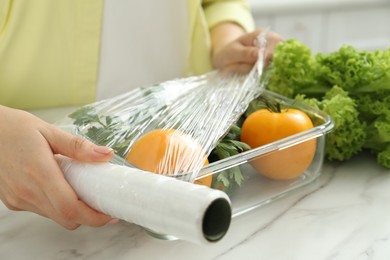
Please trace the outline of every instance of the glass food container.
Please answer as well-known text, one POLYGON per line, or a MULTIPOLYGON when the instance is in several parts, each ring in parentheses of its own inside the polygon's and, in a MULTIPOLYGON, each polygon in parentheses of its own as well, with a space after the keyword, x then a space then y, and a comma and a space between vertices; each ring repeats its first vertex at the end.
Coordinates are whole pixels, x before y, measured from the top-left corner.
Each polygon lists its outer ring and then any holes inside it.
MULTIPOLYGON (((313 108, 272 92, 266 90, 261 94, 272 102, 278 102, 283 107, 296 108, 306 113, 312 120, 314 127, 305 131, 295 134, 260 147, 252 149, 224 159, 213 162, 203 167, 197 174, 195 181, 211 174, 214 180, 221 174, 231 174, 232 171, 241 173, 243 180, 240 185, 236 185, 225 191, 228 195, 232 204, 232 216, 233 218, 260 207, 277 199, 286 194, 312 182, 320 175, 323 164, 326 140, 326 135, 333 127, 333 123, 330 117, 322 111, 313 108), (302 159, 309 156, 310 158, 303 159, 306 165, 303 168, 303 173, 295 178, 287 180, 275 180, 264 176, 256 165, 267 164, 267 167, 277 172, 287 171, 292 167, 297 167, 302 159), (295 156, 303 151, 302 146, 311 142, 313 149, 311 155, 302 154, 300 159, 296 162, 291 161, 288 157, 289 153, 295 156)), ((74 129, 75 134, 85 137, 98 144, 107 145, 106 143, 102 143, 98 140, 92 138, 87 134, 95 126, 87 124, 80 126, 75 126, 74 129)), ((115 155, 113 163, 124 165, 132 166, 121 156, 115 155)), ((211 188, 221 189, 221 187, 215 186, 211 188)), ((103 137, 110 133, 102 133, 103 137)), ((183 175, 192 173, 181 173, 183 175)), ((173 177, 181 177, 176 175, 173 177)))

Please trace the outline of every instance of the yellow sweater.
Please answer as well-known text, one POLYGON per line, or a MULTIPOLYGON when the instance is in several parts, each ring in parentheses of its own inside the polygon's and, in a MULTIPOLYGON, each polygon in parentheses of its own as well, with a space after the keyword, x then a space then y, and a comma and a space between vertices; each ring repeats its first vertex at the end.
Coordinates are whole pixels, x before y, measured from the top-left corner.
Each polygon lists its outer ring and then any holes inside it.
MULTIPOLYGON (((95 91, 99 58, 99 49, 103 0, 68 0, 64 1, 42 0, 0 0, 0 104, 13 107, 26 109, 86 104, 95 101, 95 91)), ((199 75, 211 70, 209 28, 223 21, 232 21, 239 24, 248 31, 253 30, 253 21, 245 0, 188 0, 190 35, 187 74, 199 75)))

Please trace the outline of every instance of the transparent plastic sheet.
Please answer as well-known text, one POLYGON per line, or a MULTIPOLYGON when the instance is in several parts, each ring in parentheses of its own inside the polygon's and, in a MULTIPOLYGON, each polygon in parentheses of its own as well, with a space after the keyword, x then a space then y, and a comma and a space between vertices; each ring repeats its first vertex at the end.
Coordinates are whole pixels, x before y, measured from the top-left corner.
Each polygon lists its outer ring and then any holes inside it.
MULTIPOLYGON (((258 38, 259 48, 259 59, 248 75, 223 73, 216 71, 197 77, 177 79, 150 86, 138 88, 119 96, 82 107, 57 124, 61 127, 72 130, 75 134, 85 137, 98 144, 110 146, 115 150, 116 156, 112 163, 104 164, 83 164, 69 160, 58 159, 65 176, 80 198, 99 211, 142 226, 157 233, 166 234, 197 243, 214 242, 222 238, 227 231, 228 225, 222 227, 215 221, 204 223, 207 210, 218 201, 230 204, 230 200, 224 192, 191 183, 205 164, 205 160, 220 140, 245 111, 250 102, 264 91, 261 79, 262 75, 266 33, 262 33, 258 38), (138 165, 137 159, 147 163, 155 157, 159 157, 153 168, 145 168, 138 165), (157 138, 139 144, 139 140, 152 132, 157 133, 157 138), (135 162, 128 158, 137 146, 144 146, 133 157, 135 162), (212 235, 212 239, 208 235, 204 225, 209 225, 212 235), (135 205, 141 205, 138 211, 126 210, 135 205), (108 175, 98 179, 91 172, 108 175), (170 212, 163 209, 162 205, 172 205, 170 212), (191 211, 198 208, 198 214, 184 214, 191 211), (174 202, 168 198, 183 198, 183 204, 178 199, 174 202), (185 180, 187 182, 176 182, 175 179, 185 180), (172 210, 179 207, 182 213, 172 210), (150 177, 150 172, 159 173, 150 177), (137 179, 131 174, 138 174, 137 179), (149 219, 144 217, 150 213, 149 219), (183 223, 179 229, 178 223, 183 223), (185 185, 182 189, 177 187, 185 185)), ((213 215, 231 218, 231 211, 226 211, 226 207, 219 205, 213 215)))
MULTIPOLYGON (((158 129, 161 135, 167 135, 168 144, 160 148, 165 150, 164 154, 155 169, 151 171, 163 174, 176 175, 180 174, 188 181, 193 181, 199 171, 203 167, 205 159, 215 147, 220 138, 226 134, 230 127, 244 112, 250 101, 263 92, 262 86, 258 84, 262 69, 261 60, 248 75, 233 75, 215 71, 205 75, 169 81, 154 86, 139 88, 117 97, 92 104, 79 111, 87 114, 91 112, 99 117, 99 122, 83 124, 77 128, 78 134, 86 136, 96 143, 109 146, 114 148, 118 156, 125 158, 137 140, 146 133, 158 129), (187 147, 186 143, 193 143, 198 149, 187 147), (184 176, 183 173, 192 173, 184 176)), ((81 120, 89 120, 88 115, 86 118, 76 119, 75 123, 79 124, 81 120)))

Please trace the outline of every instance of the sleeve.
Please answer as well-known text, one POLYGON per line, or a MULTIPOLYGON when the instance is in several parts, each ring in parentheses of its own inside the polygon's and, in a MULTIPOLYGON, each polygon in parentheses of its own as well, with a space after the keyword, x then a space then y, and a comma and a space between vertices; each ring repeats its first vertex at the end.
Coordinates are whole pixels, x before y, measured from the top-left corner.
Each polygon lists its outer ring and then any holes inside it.
POLYGON ((0 35, 2 34, 2 30, 3 31, 7 21, 10 5, 10 0, 0 0, 0 35))
POLYGON ((243 27, 245 31, 249 32, 255 29, 254 20, 248 4, 246 0, 203 0, 202 3, 209 29, 213 27, 219 23, 224 22, 233 22, 238 24, 243 27))

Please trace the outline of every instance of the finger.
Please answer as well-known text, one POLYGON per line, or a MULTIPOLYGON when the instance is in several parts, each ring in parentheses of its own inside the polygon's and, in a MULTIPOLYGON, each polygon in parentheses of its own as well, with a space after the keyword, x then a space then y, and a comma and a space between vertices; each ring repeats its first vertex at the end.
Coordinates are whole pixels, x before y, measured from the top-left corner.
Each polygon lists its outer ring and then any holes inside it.
POLYGON ((253 64, 257 61, 258 57, 258 52, 259 52, 257 47, 246 47, 238 46, 235 51, 232 51, 230 55, 226 55, 224 63, 225 66, 229 66, 237 63, 241 64, 242 63, 246 63, 249 65, 253 66, 253 64))
POLYGON ((262 30, 258 29, 254 31, 246 34, 240 37, 239 40, 240 43, 245 46, 257 46, 257 38, 261 31, 262 30))
MULTIPOLYGON (((244 35, 239 38, 240 43, 245 46, 254 46, 259 47, 258 37, 263 30, 262 29, 258 29, 250 33, 244 35)), ((266 45, 269 46, 273 46, 270 48, 274 48, 279 42, 281 42, 285 41, 284 37, 283 37, 275 32, 271 31, 267 31, 266 36, 266 45)))
POLYGON ((50 145, 52 149, 54 154, 61 154, 77 160, 89 162, 102 162, 110 160, 114 154, 112 148, 107 147, 103 146, 99 146, 83 138, 76 136, 72 135, 53 126, 51 126, 48 131, 43 131, 42 133, 50 145))
POLYGON ((78 213, 80 218, 77 222, 83 225, 91 226, 94 227, 98 227, 106 224, 112 220, 113 218, 110 216, 100 212, 90 207, 84 202, 80 200, 79 199, 77 203, 78 213))
POLYGON ((57 207, 56 211, 54 211, 48 216, 53 220, 67 229, 72 230, 77 229, 80 225, 84 225, 94 227, 99 227, 105 225, 113 220, 112 217, 99 212, 91 208, 81 200, 76 200, 73 202, 68 203, 63 203, 57 207))
POLYGON ((56 188, 49 187, 46 192, 46 198, 50 201, 54 211, 50 216, 62 225, 69 229, 72 229, 75 223, 78 224, 96 227, 101 226, 112 220, 112 217, 98 211, 92 208, 84 202, 79 199, 77 195, 65 179, 60 168, 54 159, 50 164, 51 169, 55 170, 51 176, 60 176, 59 180, 54 179, 54 183, 58 183, 56 188), (62 195, 66 193, 66 197, 62 195))
POLYGON ((13 185, 7 185, 13 189, 3 190, 7 192, 8 196, 5 200, 10 208, 17 210, 21 209, 33 212, 51 219, 68 229, 72 230, 83 224, 91 226, 99 226, 104 224, 111 220, 111 217, 107 216, 92 209, 78 199, 76 194, 64 178, 63 174, 49 149, 40 149, 38 144, 36 147, 39 154, 41 154, 41 158, 47 158, 43 161, 37 160, 28 160, 24 163, 29 170, 30 181, 28 186, 22 183, 18 183, 13 185))
POLYGON ((104 225, 113 218, 96 210, 91 208, 87 204, 80 200, 75 192, 65 179, 61 170, 56 161, 53 159, 45 163, 45 168, 41 168, 42 171, 47 171, 43 175, 47 177, 41 185, 47 188, 43 191, 47 202, 37 206, 41 206, 40 210, 46 213, 47 216, 68 229, 72 230, 76 228, 80 225, 94 226, 95 227, 104 225))
MULTIPOLYGON (((10 178, 4 180, 0 179, 0 186, 2 187, 0 197, 6 207, 11 210, 18 211, 27 211, 32 212, 44 217, 50 218, 61 224, 65 224, 60 217, 55 217, 57 214, 48 197, 56 199, 57 194, 46 196, 45 187, 53 187, 53 190, 57 190, 56 187, 57 182, 56 182, 55 178, 50 175, 45 175, 43 170, 45 167, 37 161, 37 165, 32 165, 28 159, 25 163, 27 169, 34 169, 34 171, 30 171, 30 177, 29 182, 24 182, 22 179, 16 182, 10 178), (37 179, 36 176, 42 176, 37 179)), ((46 159, 51 157, 44 151, 40 150, 37 146, 39 154, 42 154, 42 157, 47 156, 46 159)), ((74 229, 77 225, 75 222, 73 226, 68 226, 69 229, 74 229)), ((63 196, 64 194, 59 195, 63 196)))
POLYGON ((279 43, 285 41, 284 37, 272 31, 269 31, 267 35, 267 45, 272 47, 273 48, 279 43))

